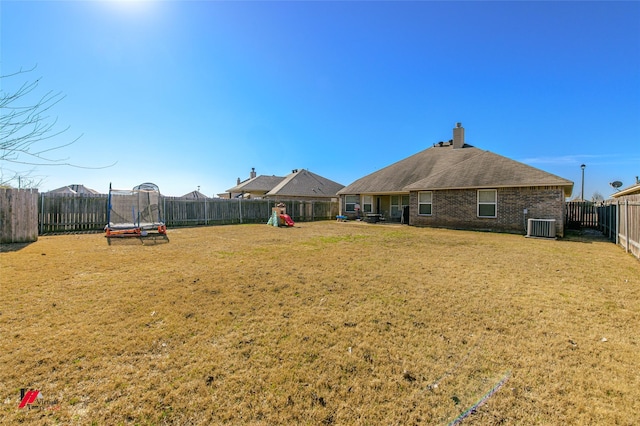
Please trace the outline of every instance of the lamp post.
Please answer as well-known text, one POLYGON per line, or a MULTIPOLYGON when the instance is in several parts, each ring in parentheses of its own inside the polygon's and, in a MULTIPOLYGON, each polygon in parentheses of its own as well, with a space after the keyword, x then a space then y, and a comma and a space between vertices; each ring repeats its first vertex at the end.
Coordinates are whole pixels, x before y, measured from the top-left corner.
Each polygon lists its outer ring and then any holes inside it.
POLYGON ((584 201, 584 172, 586 165, 584 164, 583 164, 580 166, 582 171, 582 176, 581 193, 581 201, 584 201))

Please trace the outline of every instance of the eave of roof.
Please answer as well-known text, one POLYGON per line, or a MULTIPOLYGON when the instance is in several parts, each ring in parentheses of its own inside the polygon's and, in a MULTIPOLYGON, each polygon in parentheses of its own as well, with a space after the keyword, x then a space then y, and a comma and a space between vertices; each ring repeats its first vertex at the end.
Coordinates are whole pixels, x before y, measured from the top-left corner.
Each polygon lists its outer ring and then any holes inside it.
POLYGON ((616 198, 623 196, 639 193, 640 193, 640 183, 637 183, 629 187, 619 191, 611 195, 611 197, 616 198))

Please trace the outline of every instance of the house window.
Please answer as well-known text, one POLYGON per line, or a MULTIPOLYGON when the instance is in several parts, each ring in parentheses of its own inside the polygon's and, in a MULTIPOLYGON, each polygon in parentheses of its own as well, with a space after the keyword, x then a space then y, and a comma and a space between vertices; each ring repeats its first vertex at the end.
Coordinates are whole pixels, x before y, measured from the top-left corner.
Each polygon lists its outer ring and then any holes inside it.
POLYGON ((403 195, 401 198, 401 203, 402 201, 401 208, 403 211, 404 207, 409 206, 410 200, 410 199, 409 195, 403 195))
POLYGON ((426 192, 418 192, 418 208, 419 206, 418 215, 432 215, 432 191, 426 192))
POLYGON ((363 196, 363 212, 366 213, 372 213, 372 196, 363 196))
POLYGON ((492 218, 496 218, 497 204, 497 191, 492 189, 492 190, 477 190, 478 209, 478 214, 477 212, 478 217, 492 218))
POLYGON ((409 205, 409 195, 391 195, 391 217, 396 219, 401 218, 404 208, 409 205))
POLYGON ((391 218, 398 218, 401 216, 400 203, 400 196, 394 195, 396 196, 391 196, 391 218))
POLYGON ((355 206, 357 202, 358 204, 358 196, 356 195, 348 195, 346 196, 345 197, 345 212, 355 212, 355 206))

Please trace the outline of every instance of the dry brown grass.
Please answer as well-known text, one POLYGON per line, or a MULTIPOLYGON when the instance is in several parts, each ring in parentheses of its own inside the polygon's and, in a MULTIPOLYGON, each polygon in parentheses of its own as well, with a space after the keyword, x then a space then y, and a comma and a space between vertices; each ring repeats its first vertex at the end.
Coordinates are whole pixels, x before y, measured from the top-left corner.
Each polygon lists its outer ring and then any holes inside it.
POLYGON ((640 263, 611 243, 598 240, 545 241, 510 235, 356 223, 318 222, 283 230, 260 224, 169 230, 169 244, 140 245, 135 239, 111 245, 99 234, 43 237, 22 249, 0 253, 2 303, 0 309, 0 422, 51 424, 416 424, 446 424, 454 420, 508 374, 508 382, 464 422, 468 424, 637 424, 640 420, 640 263), (39 388, 46 398, 41 409, 18 410, 19 388, 39 388))

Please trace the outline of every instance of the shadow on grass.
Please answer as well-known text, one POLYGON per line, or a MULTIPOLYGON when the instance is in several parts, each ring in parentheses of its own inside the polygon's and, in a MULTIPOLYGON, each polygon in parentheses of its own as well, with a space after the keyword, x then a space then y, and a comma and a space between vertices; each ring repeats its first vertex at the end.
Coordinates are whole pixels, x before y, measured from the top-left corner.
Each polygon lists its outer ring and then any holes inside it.
POLYGON ((27 243, 4 243, 0 244, 0 253, 5 252, 11 252, 18 251, 29 246, 29 245, 35 243, 33 242, 29 242, 27 243))
POLYGON ((159 234, 150 234, 143 237, 107 237, 108 245, 151 245, 164 244, 169 242, 169 239, 167 235, 159 234))
POLYGON ((585 229, 571 229, 565 230, 565 234, 563 238, 562 238, 557 241, 572 242, 592 243, 595 242, 610 242, 606 236, 601 232, 595 229, 583 228, 585 229))

